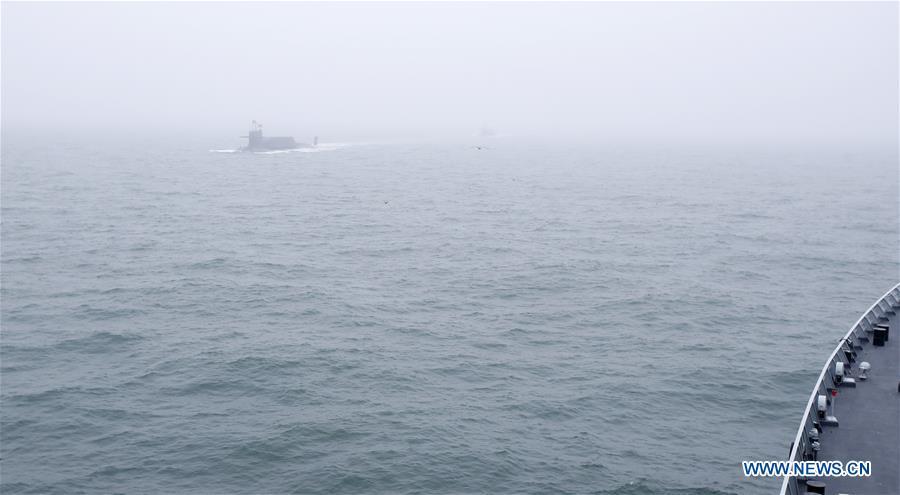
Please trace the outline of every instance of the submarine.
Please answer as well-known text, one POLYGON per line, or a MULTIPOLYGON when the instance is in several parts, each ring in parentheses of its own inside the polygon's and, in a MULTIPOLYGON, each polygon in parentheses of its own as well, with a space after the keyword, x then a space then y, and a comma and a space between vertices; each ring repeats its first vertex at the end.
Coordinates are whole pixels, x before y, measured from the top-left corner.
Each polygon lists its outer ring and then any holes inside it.
POLYGON ((833 349, 815 383, 791 446, 788 461, 793 462, 818 461, 871 461, 871 473, 867 476, 832 477, 800 476, 785 476, 779 495, 832 494, 875 495, 900 494, 900 375, 900 339, 895 335, 900 324, 900 283, 881 296, 856 322, 833 349))
POLYGON ((313 144, 298 143, 293 137, 289 136, 267 137, 263 136, 263 125, 254 120, 250 124, 248 135, 240 137, 248 139, 248 144, 240 150, 248 152, 275 151, 282 151, 313 147, 317 144, 318 138, 315 138, 313 144))

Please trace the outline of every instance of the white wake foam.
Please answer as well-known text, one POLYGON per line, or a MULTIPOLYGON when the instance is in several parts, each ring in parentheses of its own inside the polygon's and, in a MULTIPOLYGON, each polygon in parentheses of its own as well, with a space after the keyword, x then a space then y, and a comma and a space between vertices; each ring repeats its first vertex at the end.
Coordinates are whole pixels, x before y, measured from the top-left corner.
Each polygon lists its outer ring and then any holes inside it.
MULTIPOLYGON (((295 153, 315 153, 320 152, 333 151, 358 144, 363 144, 359 143, 333 142, 335 143, 320 143, 315 146, 304 147, 284 150, 258 151, 253 152, 253 154, 272 154, 295 153)), ((244 151, 241 149, 212 149, 208 152, 221 153, 238 153, 244 151)))

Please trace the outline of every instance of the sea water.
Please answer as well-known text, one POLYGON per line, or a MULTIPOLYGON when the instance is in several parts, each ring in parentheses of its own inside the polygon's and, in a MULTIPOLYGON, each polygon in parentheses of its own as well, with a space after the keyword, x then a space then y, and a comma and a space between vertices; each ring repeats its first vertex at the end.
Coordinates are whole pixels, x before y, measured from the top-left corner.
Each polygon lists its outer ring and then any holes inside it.
POLYGON ((896 151, 622 146, 528 142, 514 139, 439 143, 402 142, 325 145, 317 152, 229 153, 201 140, 45 142, 4 135, 2 161, 2 330, 0 341, 0 487, 4 493, 442 493, 761 494, 777 492, 781 480, 742 478, 741 461, 785 459, 815 378, 837 341, 864 310, 898 279, 898 174, 896 151))

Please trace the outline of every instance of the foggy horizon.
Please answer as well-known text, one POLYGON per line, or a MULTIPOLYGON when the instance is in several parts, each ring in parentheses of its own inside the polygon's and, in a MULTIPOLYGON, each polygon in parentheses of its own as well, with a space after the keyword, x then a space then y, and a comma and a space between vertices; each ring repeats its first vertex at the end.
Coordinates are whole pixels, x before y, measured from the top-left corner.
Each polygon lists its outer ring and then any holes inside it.
POLYGON ((329 140, 380 138, 466 138, 487 127, 511 137, 636 142, 853 144, 897 147, 897 4, 783 3, 397 4, 245 3, 207 4, 28 4, 2 3, 2 116, 4 133, 22 131, 139 133, 217 136, 218 142, 237 141, 251 119, 264 123, 268 135, 292 135, 304 142, 317 135, 329 140))
POLYGON ((17 3, 0 0, 0 357, 0 493, 409 494, 787 495, 900 493, 900 402, 895 392, 900 374, 900 313, 900 25, 900 2, 677 2, 188 2, 17 3))

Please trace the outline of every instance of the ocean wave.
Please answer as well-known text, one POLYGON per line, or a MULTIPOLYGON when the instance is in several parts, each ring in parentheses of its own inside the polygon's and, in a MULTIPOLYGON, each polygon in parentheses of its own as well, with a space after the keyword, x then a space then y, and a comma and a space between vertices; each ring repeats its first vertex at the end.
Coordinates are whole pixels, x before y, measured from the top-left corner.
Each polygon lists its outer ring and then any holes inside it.
POLYGON ((144 337, 138 334, 126 333, 119 333, 104 331, 99 331, 86 336, 64 340, 52 346, 58 350, 79 351, 94 353, 102 353, 111 351, 114 348, 121 346, 129 346, 144 339, 144 337))
POLYGON ((376 143, 378 153, 360 153, 359 143, 325 143, 295 153, 342 150, 328 155, 226 156, 238 149, 185 154, 186 146, 152 148, 108 158, 102 150, 47 160, 39 154, 4 162, 0 446, 2 493, 156 492, 207 493, 567 493, 609 495, 772 494, 772 482, 741 477, 740 460, 784 456, 823 360, 846 329, 896 275, 897 212, 890 201, 847 203, 846 198, 893 197, 892 181, 841 181, 831 188, 788 179, 771 188, 771 174, 740 176, 740 170, 668 165, 649 172, 640 161, 610 165, 589 149, 496 147, 488 154, 437 146, 376 143), (264 164, 303 163, 309 167, 223 166, 223 162, 264 164))
POLYGON ((725 491, 713 488, 698 487, 682 488, 669 488, 646 482, 634 482, 625 484, 609 490, 603 490, 591 492, 596 495, 737 495, 737 492, 725 491))

